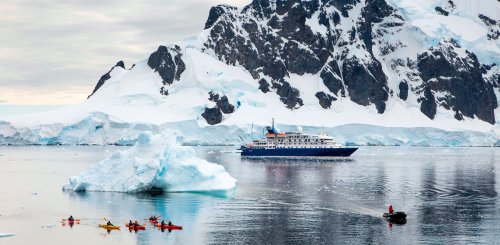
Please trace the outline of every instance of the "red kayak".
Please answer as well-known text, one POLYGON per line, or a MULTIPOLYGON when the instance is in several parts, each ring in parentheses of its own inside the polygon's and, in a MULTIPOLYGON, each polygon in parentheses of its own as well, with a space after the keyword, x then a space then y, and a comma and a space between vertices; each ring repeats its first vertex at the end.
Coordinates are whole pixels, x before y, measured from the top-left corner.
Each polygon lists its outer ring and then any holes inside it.
POLYGON ((132 230, 132 229, 137 230, 145 230, 145 225, 137 225, 137 226, 126 224, 126 228, 127 227, 132 230))
POLYGON ((64 218, 61 222, 64 227, 66 224, 66 223, 71 227, 75 224, 80 224, 80 219, 75 220, 71 221, 65 219, 64 218))
POLYGON ((62 222, 75 223, 80 223, 80 219, 76 219, 72 220, 62 219, 61 223, 62 222))
POLYGON ((162 226, 161 224, 156 224, 155 226, 162 229, 177 230, 182 230, 183 228, 182 226, 172 225, 170 225, 166 224, 162 226))

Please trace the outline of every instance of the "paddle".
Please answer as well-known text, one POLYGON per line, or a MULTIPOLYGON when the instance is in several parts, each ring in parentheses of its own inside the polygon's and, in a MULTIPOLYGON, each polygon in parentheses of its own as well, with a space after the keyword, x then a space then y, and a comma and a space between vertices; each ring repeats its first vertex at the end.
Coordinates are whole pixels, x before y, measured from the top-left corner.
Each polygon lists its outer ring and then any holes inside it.
POLYGON ((103 217, 104 221, 108 222, 109 220, 105 217, 103 217))
MULTIPOLYGON (((80 222, 80 219, 75 219, 72 221, 76 222, 80 222)), ((66 219, 62 219, 62 223, 63 222, 69 221, 66 219)))

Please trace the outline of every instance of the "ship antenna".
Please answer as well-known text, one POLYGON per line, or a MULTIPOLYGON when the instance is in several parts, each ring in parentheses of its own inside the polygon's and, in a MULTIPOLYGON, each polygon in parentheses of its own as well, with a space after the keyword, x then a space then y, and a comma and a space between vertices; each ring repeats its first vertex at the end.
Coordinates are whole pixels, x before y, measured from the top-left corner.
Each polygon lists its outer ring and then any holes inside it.
POLYGON ((272 129, 274 133, 275 131, 275 120, 273 116, 272 121, 272 129))
POLYGON ((253 142, 253 123, 252 121, 251 132, 251 138, 253 142))
POLYGON ((239 136, 239 137, 243 143, 243 144, 247 144, 245 142, 241 136, 239 136))

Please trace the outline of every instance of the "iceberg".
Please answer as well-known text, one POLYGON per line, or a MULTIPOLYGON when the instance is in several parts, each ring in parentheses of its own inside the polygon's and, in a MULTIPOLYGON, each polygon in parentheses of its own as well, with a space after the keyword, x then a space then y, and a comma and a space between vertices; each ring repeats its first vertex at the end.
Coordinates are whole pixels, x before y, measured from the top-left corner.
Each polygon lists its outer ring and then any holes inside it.
POLYGON ((135 145, 127 150, 116 152, 106 159, 101 161, 79 175, 70 177, 69 183, 64 186, 62 190, 79 191, 103 191, 132 193, 154 191, 179 192, 211 192, 219 194, 227 194, 235 188, 237 181, 226 172, 224 167, 196 157, 194 149, 188 146, 182 146, 177 143, 176 136, 172 133, 154 134, 147 132, 140 134, 135 145))

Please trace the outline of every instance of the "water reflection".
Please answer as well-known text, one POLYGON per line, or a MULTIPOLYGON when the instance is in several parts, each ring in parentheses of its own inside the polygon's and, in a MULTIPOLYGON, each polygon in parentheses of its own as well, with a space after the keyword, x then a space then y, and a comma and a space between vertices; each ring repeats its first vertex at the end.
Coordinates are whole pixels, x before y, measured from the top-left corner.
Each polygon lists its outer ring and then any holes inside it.
POLYGON ((428 162, 423 169, 422 180, 423 185, 421 190, 420 219, 420 231, 425 240, 431 239, 439 242, 448 243, 481 243, 485 242, 482 228, 483 217, 491 215, 495 211, 497 198, 495 174, 495 158, 482 161, 477 161, 477 155, 472 156, 463 156, 463 158, 448 159, 447 161, 428 162))
MULTIPOLYGON (((239 205, 251 207, 259 211, 249 210, 240 215, 245 217, 245 221, 235 225, 240 228, 227 233, 211 234, 213 241, 232 241, 236 239, 245 243, 263 243, 271 241, 278 243, 329 243, 340 240, 346 243, 382 243, 403 244, 410 240, 428 243, 446 243, 491 241, 491 234, 482 228, 485 216, 495 216, 497 195, 496 191, 495 157, 490 157, 495 149, 471 149, 467 151, 460 149, 444 149, 443 156, 439 155, 442 149, 421 148, 395 157, 391 155, 386 157, 361 156, 349 162, 335 162, 325 163, 267 160, 244 160, 238 163, 240 173, 253 174, 252 180, 260 187, 258 194, 245 190, 246 198, 255 198, 249 203, 240 201, 239 205), (381 216, 389 203, 394 203, 409 214, 408 223, 402 226, 386 222, 381 216), (262 182, 258 181, 260 173, 263 177, 262 182)), ((224 162, 224 155, 218 160, 224 162)))
POLYGON ((39 243, 58 244, 75 239, 94 244, 142 244, 161 243, 186 244, 337 244, 401 244, 416 243, 433 244, 494 243, 500 240, 500 208, 498 204, 499 176, 495 171, 500 163, 496 161, 500 148, 430 148, 370 147, 360 148, 350 161, 249 160, 240 158, 237 154, 220 152, 229 149, 222 147, 199 147, 196 154, 210 161, 222 164, 230 174, 238 180, 236 191, 229 197, 223 197, 193 193, 160 193, 138 194, 88 192, 79 193, 59 191, 69 175, 75 174, 75 166, 85 168, 90 165, 88 158, 103 159, 103 154, 92 155, 92 151, 85 150, 86 157, 71 158, 79 148, 64 149, 50 148, 46 153, 41 147, 37 153, 40 161, 33 162, 33 157, 25 157, 24 149, 9 152, 9 161, 0 158, 3 180, 0 191, 7 202, 3 202, 0 226, 12 228, 18 235, 12 238, 13 244, 39 243), (145 224, 151 215, 160 215, 185 228, 180 231, 159 230, 148 225, 145 231, 107 231, 96 227, 107 218, 121 227, 131 219, 145 224), (82 225, 41 230, 39 225, 58 220, 70 214, 82 218, 82 225), (391 225, 382 216, 389 204, 408 214, 406 225, 391 225), (39 175, 42 170, 51 174, 39 175), (36 190, 39 195, 29 195, 36 190))
MULTIPOLYGON (((217 200, 227 200, 227 199, 209 195, 202 195, 191 193, 151 193, 133 194, 101 192, 65 192, 75 205, 84 205, 85 209, 92 210, 98 217, 85 214, 81 214, 86 217, 92 217, 86 221, 90 223, 95 223, 99 222, 103 223, 109 219, 113 224, 122 226, 123 232, 129 230, 124 226, 130 220, 135 221, 136 220, 141 224, 146 224, 146 231, 130 232, 136 235, 137 244, 149 244, 153 241, 157 240, 159 236, 170 236, 170 233, 176 233, 173 239, 180 239, 185 242, 190 241, 197 243, 199 237, 192 237, 192 233, 200 232, 204 230, 203 228, 194 231, 199 225, 200 220, 205 221, 217 200), (155 227, 149 222, 147 218, 154 215, 165 220, 171 220, 174 224, 184 226, 183 231, 171 230, 162 230, 155 227)), ((108 231, 109 236, 113 233, 108 231)))

